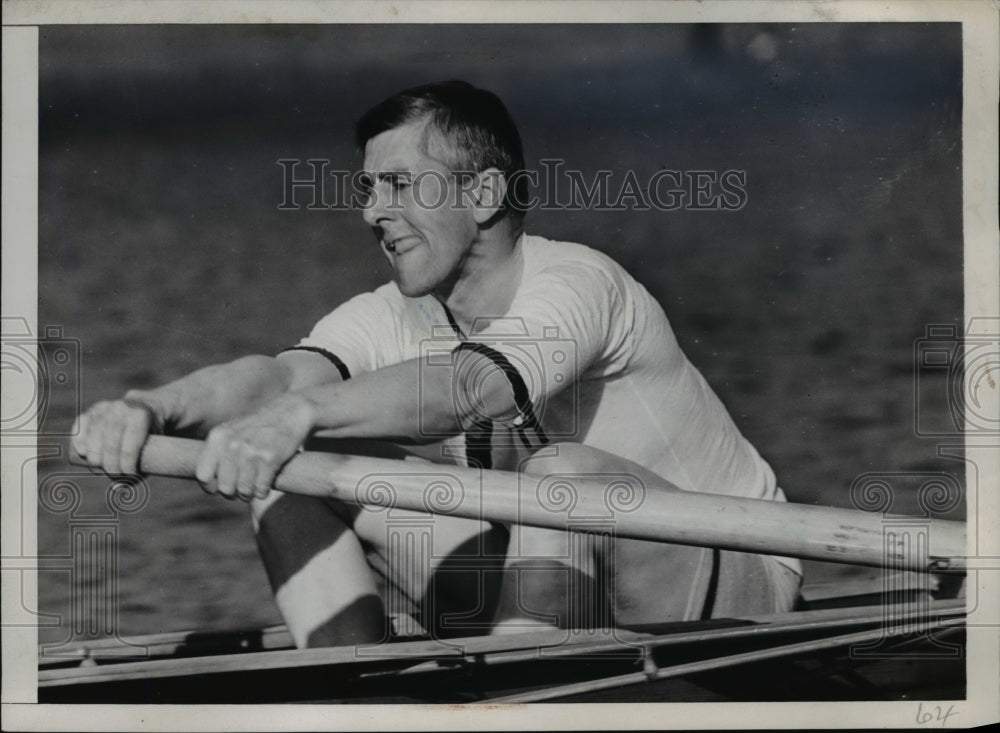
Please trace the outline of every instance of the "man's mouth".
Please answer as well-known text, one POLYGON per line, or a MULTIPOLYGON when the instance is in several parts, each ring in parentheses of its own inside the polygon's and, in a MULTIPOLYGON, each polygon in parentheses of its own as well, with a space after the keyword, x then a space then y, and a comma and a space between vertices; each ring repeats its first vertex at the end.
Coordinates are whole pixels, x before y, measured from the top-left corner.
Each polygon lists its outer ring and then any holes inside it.
POLYGON ((407 253, 416 244, 410 240, 417 239, 412 235, 407 235, 393 239, 383 238, 383 245, 387 252, 398 255, 407 253))

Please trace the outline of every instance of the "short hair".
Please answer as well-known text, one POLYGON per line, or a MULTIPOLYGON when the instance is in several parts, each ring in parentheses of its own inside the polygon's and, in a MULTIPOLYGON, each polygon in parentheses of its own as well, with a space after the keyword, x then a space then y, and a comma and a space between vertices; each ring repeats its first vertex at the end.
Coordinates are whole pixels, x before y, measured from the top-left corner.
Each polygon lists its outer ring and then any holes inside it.
POLYGON ((362 151, 370 139, 384 132, 425 118, 429 120, 430 132, 436 132, 449 159, 442 161, 458 172, 477 172, 493 167, 503 172, 508 183, 502 211, 516 219, 523 218, 527 192, 527 180, 523 174, 524 158, 520 134, 505 105, 495 94, 458 79, 414 87, 395 94, 368 110, 356 124, 356 141, 362 151))

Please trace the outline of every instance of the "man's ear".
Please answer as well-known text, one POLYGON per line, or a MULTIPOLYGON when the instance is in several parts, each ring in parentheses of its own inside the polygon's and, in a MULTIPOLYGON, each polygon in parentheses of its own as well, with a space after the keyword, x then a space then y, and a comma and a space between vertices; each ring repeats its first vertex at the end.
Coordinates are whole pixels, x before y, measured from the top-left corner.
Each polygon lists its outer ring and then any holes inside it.
POLYGON ((506 179, 503 173, 497 168, 487 168, 478 174, 478 180, 473 193, 475 221, 479 224, 484 224, 492 219, 503 206, 506 194, 506 179))

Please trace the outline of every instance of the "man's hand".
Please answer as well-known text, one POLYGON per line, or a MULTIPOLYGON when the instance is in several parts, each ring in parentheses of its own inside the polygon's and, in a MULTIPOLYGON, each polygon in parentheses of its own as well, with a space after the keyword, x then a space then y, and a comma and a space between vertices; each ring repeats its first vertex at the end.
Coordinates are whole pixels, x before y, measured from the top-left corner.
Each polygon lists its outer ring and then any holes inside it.
POLYGON ((72 448, 92 466, 100 468, 112 475, 137 473, 139 454, 148 434, 163 431, 164 417, 162 408, 145 394, 133 391, 128 393, 123 399, 98 402, 77 418, 73 428, 72 448))
POLYGON ((210 431, 196 468, 196 477, 207 492, 221 494, 228 498, 238 497, 246 501, 255 498, 264 498, 272 487, 275 476, 281 468, 298 450, 314 427, 314 409, 311 402, 298 393, 286 393, 250 415, 218 425, 210 431))

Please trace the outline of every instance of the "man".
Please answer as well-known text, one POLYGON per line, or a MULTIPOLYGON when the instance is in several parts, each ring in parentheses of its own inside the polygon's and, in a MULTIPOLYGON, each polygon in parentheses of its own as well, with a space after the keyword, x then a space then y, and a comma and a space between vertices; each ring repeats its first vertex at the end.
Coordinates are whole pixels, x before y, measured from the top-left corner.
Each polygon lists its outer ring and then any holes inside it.
POLYGON ((421 445, 432 460, 519 471, 532 475, 626 475, 642 481, 645 491, 699 491, 783 501, 772 471, 738 431, 720 401, 679 349, 664 313, 651 295, 610 259, 582 245, 552 242, 522 231, 526 191, 520 135, 497 96, 457 81, 403 91, 368 111, 357 126, 368 191, 363 213, 393 271, 393 282, 346 302, 318 323, 308 338, 276 357, 254 356, 201 370, 156 390, 130 392, 117 402, 100 403, 81 416, 75 447, 91 463, 111 473, 134 473, 139 450, 150 430, 207 433, 196 476, 208 491, 251 500, 258 543, 281 610, 298 644, 312 646, 380 641, 386 637, 385 588, 399 589, 415 603, 421 622, 435 634, 445 634, 455 618, 474 619, 497 633, 535 626, 639 625, 684 619, 787 610, 796 600, 800 570, 794 560, 630 540, 576 544, 563 532, 435 516, 431 549, 395 554, 386 513, 271 491, 275 473, 317 429, 333 439, 364 439, 388 452, 390 443, 421 445), (491 559, 505 557, 502 574, 491 559))

